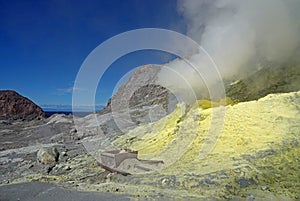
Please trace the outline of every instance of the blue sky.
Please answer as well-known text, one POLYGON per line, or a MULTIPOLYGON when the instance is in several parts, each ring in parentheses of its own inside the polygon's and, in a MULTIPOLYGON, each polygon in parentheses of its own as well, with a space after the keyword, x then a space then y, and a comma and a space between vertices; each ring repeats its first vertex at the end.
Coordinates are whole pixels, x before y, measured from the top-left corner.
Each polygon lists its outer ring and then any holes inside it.
MULTIPOLYGON (((185 26, 181 17, 176 10, 176 0, 72 0, 24 0, 16 1, 0 0, 0 64, 1 68, 0 79, 0 89, 12 89, 31 99, 39 105, 46 104, 55 105, 59 104, 68 105, 72 103, 72 87, 78 71, 83 61, 93 49, 106 40, 120 33, 134 29, 152 27, 169 29, 184 33, 185 26)), ((152 51, 143 51, 130 54, 121 58, 113 64, 101 79, 96 98, 97 104, 105 104, 118 80, 131 69, 143 64, 154 63, 163 63, 167 61, 168 55, 152 51)))

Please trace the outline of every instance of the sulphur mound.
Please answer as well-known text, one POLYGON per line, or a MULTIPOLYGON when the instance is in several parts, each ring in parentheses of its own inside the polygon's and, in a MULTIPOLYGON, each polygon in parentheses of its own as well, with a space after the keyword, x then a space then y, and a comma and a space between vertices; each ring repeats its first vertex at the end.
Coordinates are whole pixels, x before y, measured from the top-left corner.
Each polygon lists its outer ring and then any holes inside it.
POLYGON ((299 156, 300 152, 300 91, 288 93, 271 94, 256 101, 244 102, 233 105, 223 106, 204 109, 199 101, 193 105, 188 107, 183 104, 178 104, 173 113, 154 123, 143 125, 116 139, 113 144, 118 147, 126 147, 138 151, 141 159, 157 159, 165 161, 165 165, 154 174, 143 176, 143 181, 151 183, 162 174, 169 180, 173 178, 172 188, 186 191, 195 195, 201 195, 222 197, 227 199, 229 194, 245 197, 252 195, 263 200, 292 200, 300 198, 299 192, 300 164, 299 156), (202 152, 206 153, 200 157, 202 152))
POLYGON ((243 159, 244 156, 249 155, 255 156, 259 152, 278 149, 285 144, 291 142, 299 141, 300 103, 300 92, 293 92, 282 94, 271 94, 256 101, 240 103, 232 106, 205 109, 201 109, 201 106, 187 108, 184 104, 178 105, 174 112, 157 122, 140 126, 114 141, 114 145, 118 147, 126 147, 131 149, 138 150, 142 158, 149 159, 160 159, 166 161, 166 167, 162 170, 164 173, 179 174, 183 172, 208 173, 226 169, 236 168, 238 166, 247 166, 247 164, 243 159), (209 147, 209 154, 204 158, 200 158, 199 154, 205 147, 209 147), (220 129, 220 134, 212 137, 217 128, 220 129), (224 111, 224 116, 218 117, 218 113, 222 110, 224 111), (212 117, 217 119, 212 126, 212 117), (216 129, 216 124, 219 124, 216 129))

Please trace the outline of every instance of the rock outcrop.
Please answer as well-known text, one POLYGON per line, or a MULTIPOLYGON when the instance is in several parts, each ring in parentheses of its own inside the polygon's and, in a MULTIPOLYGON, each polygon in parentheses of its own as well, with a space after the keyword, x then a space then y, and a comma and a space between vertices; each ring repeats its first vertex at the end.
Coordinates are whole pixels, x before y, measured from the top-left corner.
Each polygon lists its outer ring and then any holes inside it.
POLYGON ((263 68, 255 73, 249 76, 244 79, 239 80, 227 86, 226 95, 240 102, 256 100, 265 96, 272 93, 285 93, 292 92, 300 90, 300 66, 293 64, 281 64, 265 63, 263 68))
POLYGON ((163 114, 159 114, 151 119, 153 121, 160 119, 168 113, 173 109, 169 103, 169 99, 172 98, 172 94, 165 87, 161 86, 157 83, 158 74, 161 70, 161 66, 157 65, 145 65, 140 67, 134 71, 128 81, 123 84, 108 102, 106 107, 102 110, 97 113, 100 114, 104 114, 112 112, 110 111, 117 112, 124 110, 128 110, 130 114, 133 121, 138 122, 146 122, 150 121, 149 118, 143 118, 148 115, 149 111, 155 107, 159 108, 164 111, 163 114))
POLYGON ((22 96, 16 92, 11 90, 1 90, 0 93, 0 117, 4 118, 21 119, 30 120, 38 118, 42 118, 46 117, 46 113, 37 105, 27 98, 22 96))

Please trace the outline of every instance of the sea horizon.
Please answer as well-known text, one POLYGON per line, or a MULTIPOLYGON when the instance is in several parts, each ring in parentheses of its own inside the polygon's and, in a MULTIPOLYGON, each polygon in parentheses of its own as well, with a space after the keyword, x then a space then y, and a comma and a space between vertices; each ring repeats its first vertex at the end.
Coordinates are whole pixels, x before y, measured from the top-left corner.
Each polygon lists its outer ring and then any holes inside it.
POLYGON ((83 117, 87 115, 101 110, 105 107, 101 105, 96 105, 95 107, 91 106, 79 106, 72 108, 72 105, 41 105, 41 107, 48 117, 49 117, 54 114, 60 114, 71 115, 69 114, 79 117, 83 117))

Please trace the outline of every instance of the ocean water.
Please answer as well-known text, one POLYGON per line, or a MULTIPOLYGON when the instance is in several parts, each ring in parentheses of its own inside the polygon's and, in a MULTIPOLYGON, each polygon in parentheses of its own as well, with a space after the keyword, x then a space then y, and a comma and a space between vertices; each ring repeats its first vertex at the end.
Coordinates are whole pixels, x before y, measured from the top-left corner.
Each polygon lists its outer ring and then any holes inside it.
POLYGON ((45 112, 47 115, 49 117, 55 114, 59 114, 72 115, 79 117, 84 117, 92 113, 93 112, 74 112, 74 113, 71 111, 54 111, 50 110, 52 111, 45 111, 45 112))
POLYGON ((41 106, 43 110, 47 115, 48 117, 54 114, 58 114, 73 115, 79 117, 83 117, 93 113, 94 109, 96 110, 94 111, 99 111, 103 109, 105 107, 98 105, 96 105, 95 108, 86 106, 76 107, 75 110, 76 112, 71 111, 73 110, 72 105, 43 105, 41 106))

